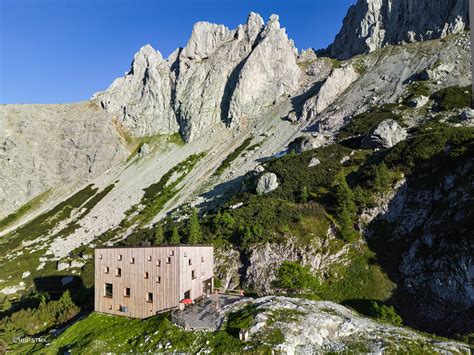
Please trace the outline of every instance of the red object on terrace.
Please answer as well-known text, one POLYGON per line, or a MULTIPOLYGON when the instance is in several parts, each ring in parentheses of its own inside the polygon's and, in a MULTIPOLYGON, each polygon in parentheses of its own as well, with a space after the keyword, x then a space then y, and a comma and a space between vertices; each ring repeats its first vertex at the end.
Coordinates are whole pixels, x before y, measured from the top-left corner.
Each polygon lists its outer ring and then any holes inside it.
POLYGON ((181 303, 186 304, 192 304, 193 302, 193 300, 188 298, 189 299, 183 299, 181 302, 181 303))

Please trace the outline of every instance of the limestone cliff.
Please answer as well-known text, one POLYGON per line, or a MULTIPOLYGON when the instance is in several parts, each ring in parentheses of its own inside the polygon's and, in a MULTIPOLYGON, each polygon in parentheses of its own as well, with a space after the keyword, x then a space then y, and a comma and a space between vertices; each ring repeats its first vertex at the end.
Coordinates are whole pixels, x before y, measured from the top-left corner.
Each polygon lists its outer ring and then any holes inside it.
POLYGON ((331 56, 340 59, 347 59, 355 55, 367 53, 391 44, 399 44, 445 37, 450 34, 462 32, 469 24, 468 0, 359 0, 355 5, 351 6, 344 20, 343 26, 332 45, 328 49, 331 56))
POLYGON ((125 77, 116 79, 106 91, 94 95, 104 109, 116 116, 133 135, 142 136, 179 131, 185 140, 190 141, 218 125, 237 127, 241 125, 246 125, 248 120, 256 118, 260 113, 286 96, 293 94, 300 86, 300 70, 296 62, 296 50, 279 23, 278 15, 272 15, 266 26, 259 14, 251 13, 246 24, 231 30, 222 25, 200 22, 195 25, 190 39, 185 47, 177 50, 165 61, 160 54, 148 45, 144 47, 136 54, 130 70, 125 77))

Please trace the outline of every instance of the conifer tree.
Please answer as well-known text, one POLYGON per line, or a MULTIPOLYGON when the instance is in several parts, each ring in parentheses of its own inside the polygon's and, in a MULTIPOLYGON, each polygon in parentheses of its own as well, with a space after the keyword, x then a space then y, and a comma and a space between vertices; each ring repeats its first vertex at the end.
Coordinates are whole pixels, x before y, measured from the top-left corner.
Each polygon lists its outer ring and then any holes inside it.
POLYGON ((156 245, 160 245, 164 243, 164 233, 161 224, 158 224, 154 234, 154 244, 156 245))
POLYGON ((197 244, 201 241, 202 232, 201 231, 201 227, 199 223, 198 217, 198 213, 196 208, 194 208, 188 222, 188 243, 192 245, 197 244))
POLYGON ((177 226, 176 225, 173 229, 172 234, 170 241, 170 244, 175 245, 180 244, 181 240, 180 239, 179 231, 177 226))

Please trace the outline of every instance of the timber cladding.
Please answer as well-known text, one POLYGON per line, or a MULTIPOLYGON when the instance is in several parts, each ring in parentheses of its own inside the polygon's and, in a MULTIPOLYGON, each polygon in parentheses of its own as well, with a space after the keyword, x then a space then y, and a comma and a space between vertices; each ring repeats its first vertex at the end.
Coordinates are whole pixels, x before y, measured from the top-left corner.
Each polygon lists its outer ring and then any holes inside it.
POLYGON ((213 246, 202 246, 180 245, 178 246, 143 247, 111 247, 95 249, 95 311, 137 318, 146 318, 161 312, 178 307, 180 302, 185 298, 195 299, 212 292, 213 284, 213 246))

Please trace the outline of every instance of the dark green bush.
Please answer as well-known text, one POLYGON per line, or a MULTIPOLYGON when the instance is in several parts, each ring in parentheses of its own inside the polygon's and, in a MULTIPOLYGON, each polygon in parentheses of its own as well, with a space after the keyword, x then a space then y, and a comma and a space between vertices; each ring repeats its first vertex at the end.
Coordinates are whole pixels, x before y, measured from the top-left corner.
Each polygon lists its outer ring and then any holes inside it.
POLYGON ((371 312, 372 316, 383 322, 387 322, 396 326, 402 326, 403 324, 402 319, 397 313, 394 307, 385 305, 380 305, 376 302, 372 302, 371 312))
POLYGON ((442 89, 433 94, 431 98, 436 102, 436 106, 439 111, 449 111, 455 109, 465 108, 471 105, 472 94, 472 90, 471 85, 464 87, 455 86, 442 89))
POLYGON ((7 317, 3 318, 0 322, 0 334, 2 334, 6 337, 11 337, 17 335, 33 335, 43 331, 54 325, 58 325, 66 322, 78 314, 79 309, 74 303, 71 298, 69 291, 65 291, 58 301, 45 302, 44 298, 37 309, 29 308, 20 310, 7 317))
POLYGON ((310 291, 314 292, 318 290, 319 286, 319 282, 317 278, 312 274, 308 267, 305 267, 296 262, 284 261, 280 266, 277 271, 276 275, 276 279, 274 282, 275 287, 286 291, 296 293, 294 292, 310 291))

